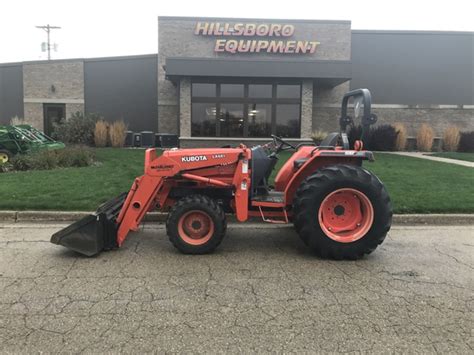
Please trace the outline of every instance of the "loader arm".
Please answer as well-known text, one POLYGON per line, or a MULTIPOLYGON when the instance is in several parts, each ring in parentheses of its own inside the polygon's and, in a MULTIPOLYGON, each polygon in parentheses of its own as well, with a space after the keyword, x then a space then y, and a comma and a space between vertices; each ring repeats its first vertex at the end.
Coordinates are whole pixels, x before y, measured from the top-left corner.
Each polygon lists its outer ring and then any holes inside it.
POLYGON ((181 167, 172 160, 166 156, 157 156, 155 149, 148 149, 145 153, 144 170, 145 174, 135 179, 118 216, 115 222, 118 227, 117 236, 116 238, 118 247, 122 246, 129 232, 138 230, 140 224, 147 212, 153 210, 157 204, 163 204, 164 200, 169 192, 169 189, 164 189, 164 196, 159 196, 159 191, 163 189, 165 178, 174 176, 179 173, 181 167))
POLYGON ((155 207, 155 198, 158 192, 163 185, 163 178, 159 177, 154 177, 147 175, 143 175, 135 180, 129 192, 122 208, 116 222, 118 226, 117 237, 117 245, 120 247, 123 243, 126 237, 131 230, 136 231, 146 213, 155 207))

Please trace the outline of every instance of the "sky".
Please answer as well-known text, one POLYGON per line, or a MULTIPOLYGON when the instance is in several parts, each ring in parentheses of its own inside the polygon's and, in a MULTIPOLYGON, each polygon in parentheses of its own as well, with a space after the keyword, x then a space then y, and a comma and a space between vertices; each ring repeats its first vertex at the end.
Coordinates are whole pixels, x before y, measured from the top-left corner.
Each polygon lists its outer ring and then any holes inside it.
POLYGON ((62 28, 51 32, 51 42, 58 44, 58 51, 51 54, 53 59, 134 55, 156 53, 158 48, 157 16, 187 16, 300 19, 351 20, 353 29, 407 30, 474 31, 474 2, 470 0, 429 1, 415 0, 395 0, 389 1, 377 0, 323 0, 284 0, 261 1, 255 0, 196 0, 192 1, 172 0, 136 0, 132 1, 114 0, 0 0, 0 63, 47 59, 47 54, 41 51, 41 43, 46 41, 46 33, 34 26, 51 24, 62 28))

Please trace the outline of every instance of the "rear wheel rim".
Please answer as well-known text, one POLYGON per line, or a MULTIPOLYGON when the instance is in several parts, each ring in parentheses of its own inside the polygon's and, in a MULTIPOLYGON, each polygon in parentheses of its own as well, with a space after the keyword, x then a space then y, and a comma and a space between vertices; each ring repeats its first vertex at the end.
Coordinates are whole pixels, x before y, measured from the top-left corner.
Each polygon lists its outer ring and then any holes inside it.
POLYGON ((350 243, 358 240, 365 236, 372 226, 374 218, 374 212, 372 204, 365 194, 357 190, 349 188, 342 188, 332 192, 326 196, 320 206, 318 213, 318 218, 320 226, 324 233, 330 238, 335 241, 343 243, 350 243))
POLYGON ((193 210, 187 212, 181 216, 178 222, 178 233, 181 239, 188 244, 196 246, 202 245, 208 242, 211 238, 213 234, 215 229, 213 220, 206 212, 199 210, 193 210))
POLYGON ((0 153, 0 163, 7 163, 9 160, 8 154, 4 153, 0 153))

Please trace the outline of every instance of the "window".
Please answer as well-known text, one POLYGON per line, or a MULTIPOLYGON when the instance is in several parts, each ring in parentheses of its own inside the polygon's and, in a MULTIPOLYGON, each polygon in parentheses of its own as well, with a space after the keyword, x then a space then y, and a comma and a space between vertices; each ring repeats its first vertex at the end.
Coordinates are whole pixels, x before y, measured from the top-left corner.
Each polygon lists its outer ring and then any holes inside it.
POLYGON ((278 85, 277 88, 277 97, 280 98, 300 98, 301 94, 301 89, 300 85, 278 85))
POLYGON ((279 104, 276 108, 276 135, 282 137, 294 138, 300 136, 300 105, 290 104, 279 104))
POLYGON ((221 105, 219 117, 220 129, 220 137, 243 137, 244 119, 244 115, 243 104, 231 104, 223 103, 221 105))
POLYGON ((248 137, 268 137, 272 134, 271 127, 271 109, 272 105, 270 104, 250 103, 248 107, 248 137))
POLYGON ((252 98, 272 98, 272 85, 266 84, 250 84, 249 87, 249 97, 252 98))
POLYGON ((209 103, 192 103, 192 119, 191 132, 192 136, 199 137, 205 137, 207 136, 212 137, 216 136, 216 105, 209 103))
POLYGON ((223 97, 234 97, 243 98, 244 96, 244 85, 242 84, 221 84, 220 87, 220 96, 223 97))
POLYGON ((215 97, 216 95, 216 84, 204 83, 193 83, 192 86, 192 96, 197 97, 215 97))
POLYGON ((300 136, 300 125, 301 85, 297 84, 261 83, 204 83, 194 82, 192 86, 192 122, 191 135, 197 137, 258 137, 265 138, 273 134, 287 137, 296 138, 300 136))

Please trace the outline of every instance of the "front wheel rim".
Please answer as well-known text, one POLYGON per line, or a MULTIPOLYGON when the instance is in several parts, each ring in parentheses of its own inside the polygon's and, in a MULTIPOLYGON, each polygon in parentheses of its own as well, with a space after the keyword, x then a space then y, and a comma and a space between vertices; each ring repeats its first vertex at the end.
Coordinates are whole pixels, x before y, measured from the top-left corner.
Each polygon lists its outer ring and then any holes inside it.
POLYGON ((324 233, 330 238, 335 241, 343 243, 349 243, 354 242, 362 238, 370 229, 373 223, 374 217, 374 210, 372 204, 367 196, 363 193, 357 190, 350 188, 342 188, 332 192, 326 196, 320 206, 318 213, 318 218, 320 226, 324 233))
POLYGON ((9 160, 9 158, 7 154, 5 153, 0 153, 0 163, 7 163, 9 160))
POLYGON ((181 239, 188 244, 196 246, 202 245, 208 242, 211 238, 213 234, 215 229, 213 220, 206 212, 199 210, 193 210, 187 212, 181 216, 178 222, 178 233, 181 239))

